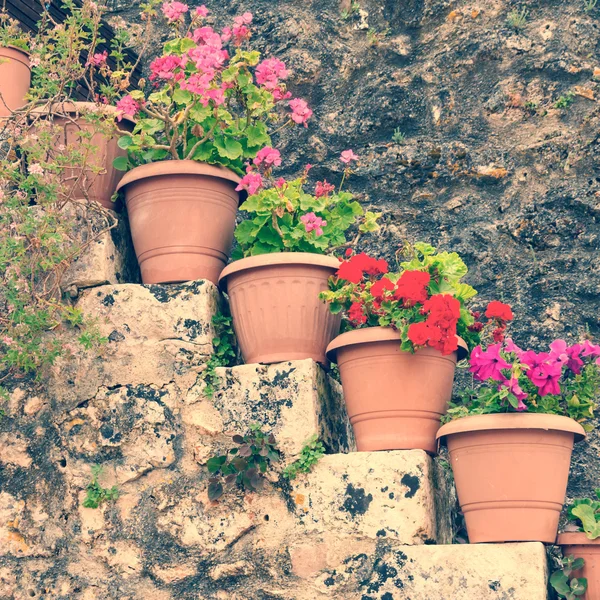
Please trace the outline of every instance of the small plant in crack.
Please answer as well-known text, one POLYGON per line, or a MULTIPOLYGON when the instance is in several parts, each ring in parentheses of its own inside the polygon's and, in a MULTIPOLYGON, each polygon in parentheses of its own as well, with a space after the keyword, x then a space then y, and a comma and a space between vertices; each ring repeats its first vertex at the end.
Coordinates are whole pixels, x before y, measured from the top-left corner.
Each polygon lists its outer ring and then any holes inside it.
POLYGON ((515 10, 509 13, 507 17, 507 21, 508 25, 516 31, 518 31, 524 28, 526 24, 528 13, 527 9, 524 8, 520 11, 515 10))
POLYGON ((352 1, 348 9, 342 11, 341 13, 341 17, 344 21, 349 19, 360 10, 360 6, 359 2, 355 1, 352 1))
POLYGON ((242 489, 254 492, 259 491, 264 486, 264 475, 272 464, 279 461, 280 454, 276 447, 276 441, 272 433, 268 434, 263 432, 260 424, 250 424, 249 433, 243 436, 238 434, 234 435, 231 440, 237 445, 232 448, 224 455, 214 456, 207 461, 207 468, 211 476, 209 480, 208 494, 209 500, 214 501, 219 499, 225 492, 236 486, 242 489))
POLYGON ((318 440, 318 437, 314 434, 306 443, 302 449, 300 456, 295 462, 289 465, 284 469, 283 474, 288 480, 294 480, 299 473, 309 473, 312 469, 325 454, 325 448, 322 442, 318 440))
POLYGON ((401 131, 399 127, 396 127, 392 136, 392 141, 396 143, 396 144, 400 144, 404 143, 406 139, 406 135, 401 131))
POLYGON ((101 504, 107 502, 116 501, 119 496, 119 492, 116 486, 109 488, 104 488, 99 484, 98 479, 99 476, 102 471, 102 467, 98 465, 94 465, 91 467, 92 473, 92 480, 88 485, 86 489, 87 493, 82 505, 86 508, 98 509, 101 504))
POLYGON ((206 397, 212 398, 219 385, 219 377, 216 372, 217 367, 227 367, 234 366, 237 361, 237 354, 235 348, 235 337, 232 325, 232 318, 227 314, 221 314, 214 315, 212 322, 216 334, 212 341, 213 351, 206 364, 205 370, 201 373, 200 378, 204 381, 205 385, 204 393, 206 397))
POLYGON ((569 91, 562 96, 555 102, 554 107, 560 109, 566 109, 570 107, 570 105, 574 102, 575 98, 575 92, 569 91))
POLYGON ((593 11, 596 7, 598 3, 598 0, 583 0, 583 7, 585 12, 589 13, 593 11))

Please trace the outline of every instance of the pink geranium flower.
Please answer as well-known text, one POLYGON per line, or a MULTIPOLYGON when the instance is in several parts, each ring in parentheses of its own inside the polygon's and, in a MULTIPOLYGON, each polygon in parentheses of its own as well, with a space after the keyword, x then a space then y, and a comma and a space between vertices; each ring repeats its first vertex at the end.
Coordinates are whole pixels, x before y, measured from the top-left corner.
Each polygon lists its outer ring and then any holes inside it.
POLYGON ((316 182, 315 193, 315 197, 319 198, 320 197, 328 196, 332 192, 334 191, 335 187, 334 185, 330 184, 325 180, 316 182))
POLYGON ((108 53, 106 50, 101 53, 95 53, 90 60, 90 64, 92 64, 95 66, 100 67, 105 64, 108 58, 108 53))
POLYGON ((285 79, 289 76, 289 72, 283 62, 276 58, 270 58, 262 61, 256 68, 256 80, 258 84, 263 86, 268 90, 273 91, 277 89, 280 81, 285 79))
POLYGON ((236 188, 236 191, 246 190, 250 196, 255 194, 263 185, 262 176, 258 172, 250 171, 243 177, 239 184, 236 188))
POLYGON ((206 6, 205 5, 201 5, 201 6, 196 8, 194 14, 196 18, 204 18, 208 16, 209 12, 206 6))
POLYGON ((502 373, 502 369, 510 369, 511 365, 503 359, 500 353, 502 346, 499 342, 498 344, 489 346, 484 352, 480 346, 475 347, 471 353, 470 362, 471 365, 469 370, 474 374, 474 378, 481 381, 492 379, 499 381, 507 379, 502 373))
POLYGON ((150 65, 150 69, 151 73, 149 78, 152 82, 157 79, 168 80, 173 79, 175 75, 174 70, 183 65, 179 57, 172 55, 165 56, 156 58, 150 65))
POLYGON ((308 106, 306 101, 299 98, 297 98, 290 101, 289 105, 292 112, 291 118, 295 123, 300 124, 304 124, 305 127, 307 127, 307 120, 313 116, 313 112, 308 106))
POLYGON ((314 230, 317 237, 322 235, 323 233, 322 227, 326 226, 327 222, 320 217, 316 216, 314 212, 310 212, 300 217, 300 221, 304 224, 306 232, 308 233, 314 230))
POLYGON ((162 12, 169 22, 174 22, 180 19, 189 9, 188 5, 182 3, 177 1, 163 3, 162 8, 162 12))
POLYGON ((346 150, 341 153, 340 159, 343 163, 348 164, 352 161, 357 161, 359 157, 351 150, 346 150))
POLYGON ((44 175, 44 170, 40 164, 36 163, 29 165, 29 173, 34 175, 38 175, 40 176, 44 175))
POLYGON ((121 121, 124 115, 130 117, 134 117, 138 112, 140 108, 140 104, 134 99, 129 95, 127 95, 117 102, 116 107, 118 111, 117 116, 117 120, 121 121))
POLYGON ((280 152, 276 149, 268 146, 261 149, 257 154, 253 162, 255 165, 259 166, 264 164, 265 167, 280 166, 282 161, 281 162, 280 152))

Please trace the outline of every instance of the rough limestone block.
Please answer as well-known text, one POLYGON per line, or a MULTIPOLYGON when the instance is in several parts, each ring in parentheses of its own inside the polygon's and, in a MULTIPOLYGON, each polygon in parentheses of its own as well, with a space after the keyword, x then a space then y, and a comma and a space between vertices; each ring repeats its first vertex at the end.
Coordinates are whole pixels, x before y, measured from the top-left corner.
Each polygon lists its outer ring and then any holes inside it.
POLYGON ((74 359, 58 360, 49 387, 52 396, 60 403, 70 407, 96 396, 100 388, 128 385, 152 385, 160 387, 173 381, 186 389, 193 385, 208 356, 212 353, 212 340, 214 333, 211 321, 219 308, 220 296, 216 286, 207 281, 202 280, 178 285, 147 285, 127 284, 96 287, 85 292, 77 304, 84 314, 96 318, 100 333, 108 339, 98 356, 91 352, 84 352, 74 359))
POLYGON ((137 261, 131 240, 126 212, 119 214, 112 211, 96 212, 89 210, 77 216, 79 229, 76 233, 83 242, 91 240, 81 253, 69 267, 63 276, 61 282, 61 288, 75 294, 79 290, 108 284, 137 283, 141 281, 137 261), (111 230, 100 233, 104 228, 114 225, 111 230))
POLYGON ((347 452, 356 448, 339 385, 329 377, 317 363, 309 359, 269 365, 246 365, 225 369, 216 369, 221 378, 219 388, 212 399, 203 398, 203 385, 196 386, 188 392, 182 418, 189 430, 196 431, 195 449, 197 461, 203 462, 215 453, 215 444, 230 447, 231 443, 230 436, 236 433, 245 433, 250 423, 260 423, 265 431, 272 431, 277 441, 277 446, 283 453, 286 461, 295 460, 309 438, 315 434, 324 442, 331 452, 347 452))
POLYGON ((359 544, 355 549, 349 543, 342 552, 338 546, 338 562, 297 586, 296 591, 291 597, 295 600, 518 600, 547 600, 547 560, 544 546, 540 543, 521 543, 523 544, 429 545, 380 548, 369 555, 359 544))
POLYGON ((372 539, 385 538, 396 543, 404 544, 443 543, 450 540, 450 530, 438 526, 436 516, 433 461, 423 450, 412 451, 360 452, 324 456, 310 474, 300 477, 292 483, 294 500, 299 510, 299 517, 306 533, 319 534, 335 531, 340 536, 351 536, 355 539, 368 538, 372 539))

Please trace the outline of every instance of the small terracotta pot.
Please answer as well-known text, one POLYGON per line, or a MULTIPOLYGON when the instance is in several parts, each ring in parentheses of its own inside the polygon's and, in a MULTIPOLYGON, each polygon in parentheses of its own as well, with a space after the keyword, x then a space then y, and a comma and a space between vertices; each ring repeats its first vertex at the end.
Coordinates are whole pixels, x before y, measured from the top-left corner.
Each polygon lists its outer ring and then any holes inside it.
MULTIPOLYGON (((97 126, 85 119, 85 112, 100 111, 109 116, 116 115, 116 109, 110 106, 104 107, 88 102, 67 102, 53 106, 53 126, 62 128, 56 139, 56 144, 62 144, 66 147, 82 143, 80 132, 94 133, 90 139, 85 139, 84 143, 95 147, 85 162, 89 167, 82 176, 79 169, 65 169, 63 175, 67 188, 73 189, 73 199, 83 199, 87 196, 91 201, 96 201, 106 208, 117 211, 121 209, 120 204, 111 200, 124 173, 115 169, 112 164, 115 158, 126 155, 126 151, 118 147, 119 134, 108 135, 98 130, 97 126)), ((124 118, 119 124, 120 130, 133 131, 133 123, 124 118)), ((48 114, 48 111, 38 111, 33 114, 48 114)))
POLYGON ((600 599, 600 538, 592 540, 588 539, 585 533, 565 533, 559 534, 557 542, 562 548, 563 556, 567 556, 572 555, 576 558, 583 558, 585 563, 583 568, 574 572, 571 576, 579 578, 583 577, 587 579, 587 593, 580 597, 583 600, 596 600, 600 599))
POLYGON ((333 257, 309 253, 296 253, 291 252, 259 255, 235 261, 226 267, 220 278, 220 286, 229 296, 233 323, 239 345, 246 363, 273 363, 310 358, 323 364, 327 362, 325 352, 326 346, 339 331, 342 316, 331 314, 328 305, 319 299, 319 293, 328 289, 328 280, 339 268, 339 260, 333 257))
POLYGON ((489 542, 534 541, 555 543, 559 518, 565 497, 573 443, 585 438, 584 430, 576 421, 559 415, 507 413, 460 418, 445 425, 437 432, 437 438, 447 442, 459 500, 465 519, 470 543, 489 542))
POLYGON ((22 107, 25 103, 25 97, 30 88, 31 80, 30 62, 28 53, 15 47, 0 47, 0 92, 1 96, 0 103, 0 118, 10 116, 13 111, 22 107))
POLYGON ((216 284, 220 274, 227 262, 232 245, 239 195, 235 189, 241 178, 229 169, 189 160, 168 160, 140 166, 126 173, 116 189, 124 189, 133 242, 144 283, 171 283, 202 279, 207 279, 216 284))
MULTIPOLYGON (((445 356, 435 349, 425 348, 413 353, 401 351, 400 334, 390 328, 374 327, 347 332, 334 339, 327 349, 328 359, 338 362, 346 404, 359 451, 369 451, 411 449, 422 449, 432 453, 436 452, 436 433, 440 426, 440 418, 446 411, 451 394, 458 352, 445 356)), ((466 357, 466 345, 460 340, 460 358, 466 357)))

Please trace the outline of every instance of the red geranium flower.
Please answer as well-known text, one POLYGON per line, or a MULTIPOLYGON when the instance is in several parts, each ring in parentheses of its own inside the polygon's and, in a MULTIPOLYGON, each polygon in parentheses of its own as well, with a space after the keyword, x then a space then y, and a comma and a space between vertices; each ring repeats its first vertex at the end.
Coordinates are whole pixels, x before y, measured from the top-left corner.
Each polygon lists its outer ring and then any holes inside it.
POLYGON ((386 261, 382 259, 378 260, 371 257, 364 253, 360 253, 351 257, 349 260, 343 262, 337 272, 337 277, 351 283, 359 283, 365 273, 373 276, 388 273, 388 265, 386 261))
POLYGON ((385 277, 378 281, 373 284, 370 289, 370 292, 372 296, 380 300, 382 299, 386 290, 394 290, 395 284, 385 277))
POLYGON ((418 271, 404 271, 397 283, 397 289, 394 296, 398 299, 402 299, 412 305, 419 302, 424 303, 428 297, 427 287, 430 281, 430 277, 429 273, 418 271))
POLYGON ((429 328, 426 322, 419 323, 415 323, 410 325, 408 331, 408 338, 414 345, 418 346, 422 346, 426 345, 429 339, 429 328))
POLYGON ((486 318, 496 318, 505 321, 509 321, 513 319, 513 314, 510 306, 501 302, 497 301, 493 301, 488 304, 485 314, 486 318))
POLYGON ((363 312, 363 305, 358 302, 353 302, 348 311, 348 316, 352 323, 357 326, 361 325, 366 323, 367 319, 363 312))

